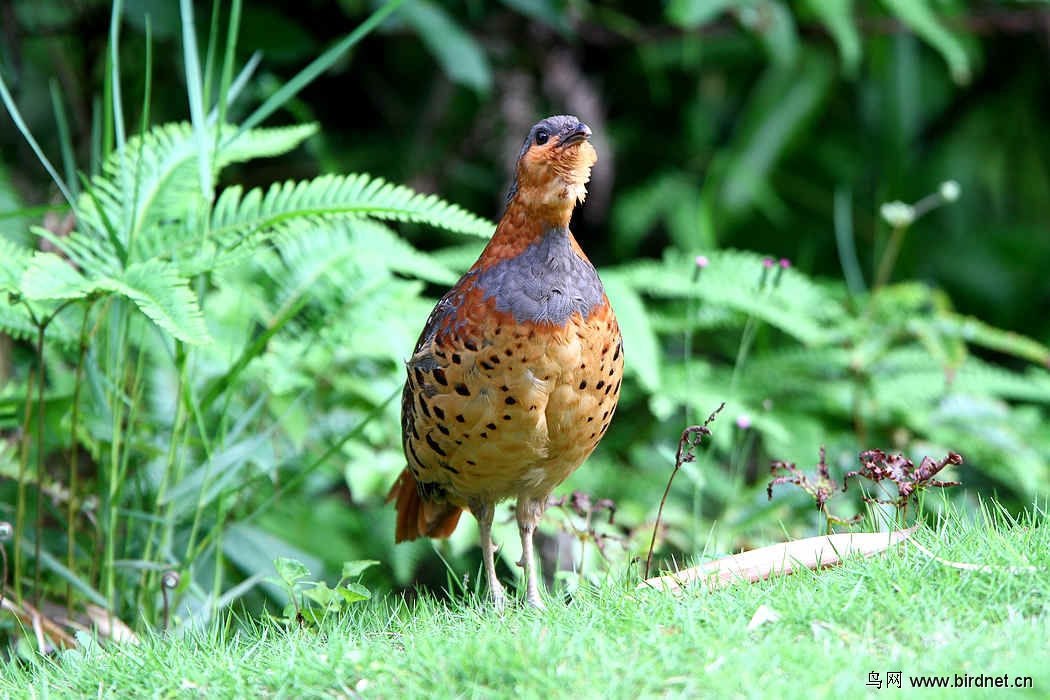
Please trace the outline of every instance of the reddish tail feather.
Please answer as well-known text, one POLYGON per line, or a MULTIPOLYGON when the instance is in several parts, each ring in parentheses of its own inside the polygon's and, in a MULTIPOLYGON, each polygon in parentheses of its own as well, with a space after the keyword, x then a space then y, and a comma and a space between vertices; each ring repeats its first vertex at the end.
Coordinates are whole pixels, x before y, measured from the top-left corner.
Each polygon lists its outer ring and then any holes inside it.
POLYGON ((446 538, 455 530, 462 512, 462 508, 446 503, 439 503, 424 501, 420 494, 417 482, 410 470, 405 468, 389 492, 386 502, 395 501, 398 514, 395 538, 396 543, 414 540, 420 537, 446 538))

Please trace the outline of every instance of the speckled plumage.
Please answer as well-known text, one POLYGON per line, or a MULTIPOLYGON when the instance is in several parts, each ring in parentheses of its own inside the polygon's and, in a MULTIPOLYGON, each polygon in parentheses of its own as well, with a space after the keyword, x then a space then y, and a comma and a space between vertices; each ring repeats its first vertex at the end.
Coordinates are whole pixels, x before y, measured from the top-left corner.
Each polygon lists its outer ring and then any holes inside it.
POLYGON ((585 197, 585 185, 597 156, 587 140, 591 131, 574 117, 551 117, 535 125, 524 143, 504 216, 478 261, 438 303, 428 319, 407 368, 409 373, 402 399, 403 442, 408 466, 390 492, 398 507, 397 541, 450 535, 463 508, 469 508, 479 521, 486 571, 495 601, 502 604, 504 594, 494 571, 490 530, 495 503, 516 496, 529 603, 542 607, 532 557, 532 535, 550 492, 584 462, 603 436, 615 411, 623 369, 623 349, 618 325, 596 272, 567 227, 574 205, 585 197))

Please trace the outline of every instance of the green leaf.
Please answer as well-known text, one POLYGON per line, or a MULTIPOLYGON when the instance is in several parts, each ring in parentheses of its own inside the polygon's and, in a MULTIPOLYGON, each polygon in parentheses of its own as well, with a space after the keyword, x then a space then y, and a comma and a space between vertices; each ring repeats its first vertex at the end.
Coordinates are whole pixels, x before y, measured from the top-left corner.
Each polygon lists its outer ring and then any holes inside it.
POLYGON ((354 583, 346 583, 336 589, 344 599, 347 604, 350 604, 369 599, 371 598, 371 592, 362 585, 354 583))
POLYGON ((304 596, 313 601, 326 608, 334 602, 341 602, 335 590, 328 587, 326 583, 322 582, 317 583, 303 592, 304 596))
POLYGON ((845 75, 852 78, 856 76, 859 67, 862 51, 859 33, 856 26, 853 8, 854 0, 804 0, 805 4, 822 22, 837 44, 841 57, 845 75))
POLYGON ((726 10, 739 4, 739 0, 671 0, 667 7, 666 14, 669 21, 686 29, 694 29, 710 21, 726 10))
POLYGON ((832 83, 832 72, 828 62, 821 54, 810 52, 804 54, 796 66, 790 70, 772 67, 767 71, 750 97, 734 138, 723 177, 710 179, 711 183, 718 183, 718 202, 731 214, 739 213, 751 205, 761 191, 774 167, 784 154, 793 138, 816 112, 832 83))
POLYGON ((174 265, 160 260, 151 260, 129 266, 120 278, 106 278, 98 282, 99 287, 126 296, 148 317, 161 328, 183 342, 195 345, 212 343, 196 295, 174 265))
POLYGON ((378 565, 380 562, 376 560, 356 560, 344 562, 342 568, 341 579, 346 579, 355 578, 368 569, 378 565))
POLYGON ((970 82, 971 72, 968 58, 960 39, 944 26, 933 12, 927 0, 882 0, 883 4, 903 22, 941 53, 949 67, 953 80, 960 84, 966 84, 970 82))
POLYGON ((491 89, 492 78, 487 59, 481 45, 440 6, 425 0, 415 0, 404 5, 401 15, 413 26, 428 49, 437 59, 444 71, 452 81, 465 85, 481 93, 486 93, 491 89))
POLYGON ((738 19, 743 26, 756 34, 768 53, 773 63, 782 67, 789 67, 794 64, 799 52, 799 41, 797 29, 791 12, 783 3, 772 0, 765 0, 764 2, 749 4, 741 3, 737 11, 738 19))
POLYGON ((614 273, 602 275, 606 292, 613 307, 624 341, 625 373, 636 376, 647 392, 658 392, 660 385, 661 358, 660 347, 641 296, 614 273))
POLYGON ((309 569, 302 563, 298 560, 285 557, 278 557, 272 562, 278 574, 283 581, 290 585, 302 579, 309 577, 311 573, 309 569))
POLYGON ((636 187, 618 195, 613 206, 612 217, 614 240, 618 249, 636 250, 644 239, 660 222, 665 226, 673 242, 683 248, 698 245, 708 248, 715 247, 716 243, 711 226, 703 226, 706 204, 698 195, 700 187, 698 177, 679 171, 671 171, 652 176, 636 187))
POLYGON ((23 274, 19 287, 20 292, 28 299, 73 299, 85 297, 95 288, 92 282, 79 273, 70 262, 53 253, 38 252, 31 259, 23 274))

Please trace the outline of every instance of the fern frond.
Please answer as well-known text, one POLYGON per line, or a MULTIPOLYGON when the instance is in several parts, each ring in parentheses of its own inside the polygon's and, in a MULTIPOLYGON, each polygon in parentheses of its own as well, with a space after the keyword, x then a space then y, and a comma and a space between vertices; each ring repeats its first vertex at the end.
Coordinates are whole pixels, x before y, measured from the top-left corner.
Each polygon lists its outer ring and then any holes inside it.
MULTIPOLYGON (((38 330, 32 315, 24 303, 33 298, 32 306, 38 320, 42 320, 58 307, 52 301, 36 299, 23 288, 23 278, 36 263, 39 256, 49 256, 58 260, 75 274, 73 267, 53 254, 37 252, 0 238, 0 331, 20 340, 35 338, 38 330)), ((66 346, 73 344, 76 335, 62 318, 52 319, 47 331, 48 337, 66 346)))
POLYGON ((19 290, 27 298, 36 300, 49 299, 75 299, 85 297, 97 287, 66 260, 52 253, 46 252, 37 252, 30 260, 22 276, 19 290))
POLYGON ((387 282, 391 276, 382 252, 359 244, 353 239, 352 226, 324 223, 296 235, 280 237, 270 253, 256 255, 257 264, 279 290, 276 301, 277 307, 286 308, 308 298, 314 309, 327 315, 346 303, 352 303, 363 290, 387 282))
POLYGON ((32 249, 19 245, 0 236, 0 289, 6 288, 11 291, 16 291, 18 287, 23 273, 34 253, 32 249))
POLYGON ((134 302, 139 309, 157 325, 175 337, 189 344, 206 344, 212 342, 196 294, 191 290, 187 281, 173 264, 158 260, 152 260, 130 265, 119 278, 104 278, 97 283, 99 287, 122 295, 134 302))
MULTIPOLYGON (((191 125, 187 123, 173 123, 156 126, 144 135, 130 138, 121 152, 112 152, 102 165, 101 173, 90 180, 91 193, 82 194, 77 203, 78 228, 100 234, 115 226, 123 246, 142 245, 147 252, 135 258, 145 259, 166 248, 172 230, 178 231, 181 227, 155 226, 166 220, 183 221, 193 213, 192 203, 196 202, 199 194, 197 155, 200 148, 211 148, 216 140, 214 130, 204 135, 208 143, 199 144, 191 125), (134 179, 130 190, 122 184, 129 173, 134 179)), ((290 150, 317 131, 315 124, 248 130, 214 156, 217 167, 261 157, 275 156, 290 150)), ((233 135, 235 127, 226 126, 222 134, 233 135)))
POLYGON ((211 342, 196 295, 190 290, 186 279, 180 276, 177 268, 172 264, 158 260, 135 263, 112 276, 85 276, 66 260, 54 254, 41 252, 34 255, 23 274, 19 291, 26 299, 37 301, 51 301, 83 298, 95 292, 111 292, 127 297, 148 317, 159 326, 177 338, 191 344, 202 344, 211 342))
POLYGON ((746 315, 724 307, 699 304, 698 308, 691 310, 686 307, 687 301, 671 301, 663 308, 649 308, 648 313, 653 329, 660 334, 676 334, 696 330, 712 331, 733 328, 741 329, 746 322, 746 315))
POLYGON ((265 190, 257 188, 246 192, 239 186, 229 187, 219 196, 213 211, 208 244, 217 246, 217 251, 204 251, 201 255, 217 264, 251 239, 271 237, 285 230, 288 223, 303 220, 312 221, 368 217, 387 220, 419 222, 466 234, 485 236, 492 234, 493 224, 433 195, 423 195, 403 186, 399 186, 362 174, 342 176, 326 175, 309 181, 274 184, 265 190))
POLYGON ((1010 400, 1045 404, 1050 405, 1050 371, 1042 369, 1032 368, 1023 373, 1009 371, 1001 367, 970 356, 962 367, 956 372, 951 384, 953 391, 976 395, 985 395, 1010 400))
POLYGON ((851 353, 847 350, 833 347, 821 348, 818 353, 808 348, 795 346, 779 349, 775 352, 755 353, 748 361, 745 371, 741 373, 739 379, 741 390, 755 397, 758 402, 765 396, 776 398, 791 397, 794 402, 804 402, 816 408, 849 410, 848 394, 851 383, 851 353))
POLYGON ((766 322, 808 345, 820 345, 831 341, 837 334, 833 326, 846 317, 842 306, 820 287, 795 270, 769 270, 763 267, 761 255, 735 250, 716 251, 709 255, 709 264, 694 282, 695 263, 693 258, 680 251, 670 249, 660 262, 643 261, 616 268, 616 273, 630 286, 642 293, 665 298, 696 298, 704 303, 723 307, 751 315, 766 322), (772 284, 774 276, 780 276, 777 285, 772 284))
POLYGON ((1050 348, 1032 339, 1014 332, 998 329, 974 317, 953 313, 940 313, 934 322, 938 330, 945 335, 963 340, 969 344, 986 348, 1031 361, 1044 367, 1050 368, 1050 348))
POLYGON ((35 338, 37 329, 25 307, 20 304, 9 304, 5 293, 4 298, 0 298, 0 331, 9 335, 18 340, 24 340, 35 338))
POLYGON ((350 259, 356 267, 372 270, 390 271, 442 285, 451 285, 458 279, 458 275, 433 259, 431 255, 419 251, 383 223, 364 218, 355 217, 342 222, 325 223, 319 226, 315 224, 304 230, 280 235, 275 242, 275 248, 287 267, 286 275, 300 268, 334 256, 350 259))
POLYGON ((1044 413, 1029 406, 1013 407, 993 397, 955 394, 942 401, 930 415, 924 427, 930 438, 944 445, 952 445, 966 456, 966 461, 984 472, 987 477, 1008 485, 1011 490, 1033 497, 1044 489, 1050 477, 1050 464, 1047 459, 1046 420, 1044 413))

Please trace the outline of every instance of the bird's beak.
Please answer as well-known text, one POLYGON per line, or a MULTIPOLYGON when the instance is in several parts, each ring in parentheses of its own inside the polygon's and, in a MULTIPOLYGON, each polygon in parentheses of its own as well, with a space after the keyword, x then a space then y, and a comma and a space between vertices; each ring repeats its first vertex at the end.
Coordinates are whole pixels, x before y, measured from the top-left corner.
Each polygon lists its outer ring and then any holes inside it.
POLYGON ((561 139, 559 146, 564 147, 573 145, 589 139, 592 133, 590 128, 586 124, 580 123, 574 129, 561 139))

